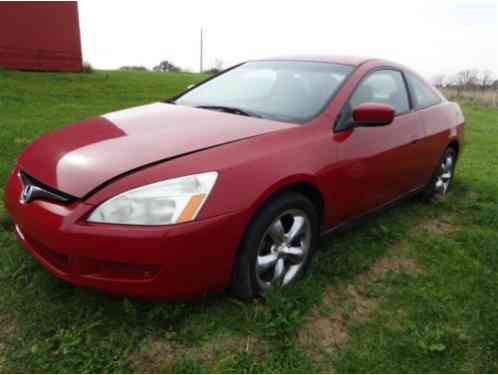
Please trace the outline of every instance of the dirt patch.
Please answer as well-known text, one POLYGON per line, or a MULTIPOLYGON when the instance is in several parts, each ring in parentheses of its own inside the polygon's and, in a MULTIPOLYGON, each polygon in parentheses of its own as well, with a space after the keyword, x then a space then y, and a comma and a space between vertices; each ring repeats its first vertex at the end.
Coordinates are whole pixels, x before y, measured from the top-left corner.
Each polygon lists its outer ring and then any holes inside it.
POLYGON ((381 298, 375 297, 368 294, 368 288, 369 284, 384 277, 390 272, 398 272, 416 273, 421 271, 415 260, 409 257, 406 243, 399 243, 392 248, 391 252, 393 256, 380 259, 371 266, 369 270, 358 276, 355 283, 336 288, 330 288, 325 291, 323 304, 312 311, 309 322, 302 327, 298 333, 298 340, 313 359, 319 362, 324 354, 333 354, 349 341, 349 328, 355 324, 368 321, 378 306, 382 302, 381 298), (328 310, 332 313, 323 313, 328 310))
POLYGON ((408 244, 403 241, 394 245, 390 250, 389 255, 378 260, 371 266, 369 270, 358 276, 359 282, 363 288, 367 288, 368 284, 384 277, 390 272, 400 273, 401 272, 412 274, 422 272, 416 261, 410 257, 408 249, 408 244))
POLYGON ((344 315, 339 313, 331 316, 320 316, 311 322, 311 329, 306 331, 302 339, 310 338, 319 340, 322 347, 326 349, 334 346, 337 347, 345 343, 348 339, 348 335, 345 329, 345 319, 344 315))
POLYGON ((382 277, 389 272, 401 272, 414 273, 419 272, 419 268, 415 260, 410 258, 400 257, 394 258, 384 258, 376 262, 368 273, 367 281, 371 281, 368 279, 382 277))
POLYGON ((176 344, 171 343, 166 339, 162 339, 151 337, 143 348, 138 353, 134 353, 130 361, 132 368, 140 372, 149 373, 159 373, 164 368, 172 368, 176 359, 178 349, 176 348, 176 344))
POLYGON ((375 310, 379 303, 379 299, 371 297, 367 295, 366 286, 358 287, 354 287, 350 285, 348 288, 348 299, 351 303, 352 307, 352 311, 348 316, 350 320, 359 322, 363 322, 368 320, 370 316, 371 312, 375 310))
POLYGON ((264 345, 259 338, 248 336, 233 336, 223 335, 214 338, 207 342, 195 347, 182 345, 168 337, 162 338, 150 337, 144 348, 139 352, 134 354, 130 361, 132 368, 137 371, 147 373, 160 373, 173 370, 177 361, 185 358, 190 360, 202 362, 207 368, 216 364, 222 356, 225 359, 245 352, 254 354, 260 357, 264 352, 264 345))
MULTIPOLYGON (((349 328, 353 323, 367 321, 379 303, 378 299, 369 297, 364 293, 362 285, 355 286, 349 285, 345 291, 341 291, 341 296, 337 298, 336 303, 340 303, 335 312, 331 314, 325 314, 321 313, 316 310, 312 312, 310 321, 298 332, 298 341, 307 351, 314 360, 319 361, 324 353, 332 354, 349 341, 349 328)), ((329 304, 333 300, 330 296, 335 293, 333 289, 328 289, 326 292, 325 304, 329 304)))
POLYGON ((473 191, 467 191, 466 194, 465 193, 467 199, 474 200, 479 200, 480 196, 481 195, 477 192, 473 191))
POLYGON ((457 226, 448 221, 445 221, 441 219, 434 219, 426 222, 421 225, 421 227, 432 234, 441 235, 452 233, 456 231, 457 230, 457 226))

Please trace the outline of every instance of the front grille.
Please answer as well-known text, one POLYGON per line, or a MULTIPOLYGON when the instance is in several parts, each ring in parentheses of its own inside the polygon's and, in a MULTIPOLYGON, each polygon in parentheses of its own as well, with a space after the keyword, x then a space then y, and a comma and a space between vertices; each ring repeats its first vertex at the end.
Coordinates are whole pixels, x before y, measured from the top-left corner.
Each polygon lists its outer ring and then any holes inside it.
POLYGON ((113 281, 133 281, 142 282, 150 280, 159 274, 161 268, 157 265, 131 264, 126 263, 95 259, 82 256, 70 255, 58 251, 54 251, 48 248, 40 242, 28 235, 22 233, 19 228, 18 233, 22 234, 22 238, 30 245, 31 251, 40 257, 54 269, 67 275, 77 276, 96 279, 101 279, 113 281))
POLYGON ((24 187, 31 186, 32 188, 32 192, 29 201, 32 201, 38 199, 49 200, 67 204, 71 203, 77 200, 78 198, 57 190, 51 187, 32 177, 26 173, 20 170, 19 175, 21 180, 24 187))
POLYGON ((36 253, 53 267, 60 271, 66 273, 70 273, 70 268, 69 256, 61 253, 55 252, 49 249, 40 242, 28 235, 24 235, 25 239, 31 246, 34 252, 36 253))

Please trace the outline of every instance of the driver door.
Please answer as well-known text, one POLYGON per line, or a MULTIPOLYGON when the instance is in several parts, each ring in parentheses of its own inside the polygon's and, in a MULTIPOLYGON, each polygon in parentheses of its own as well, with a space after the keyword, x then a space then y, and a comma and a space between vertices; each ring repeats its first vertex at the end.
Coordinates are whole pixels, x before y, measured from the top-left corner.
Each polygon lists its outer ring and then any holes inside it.
POLYGON ((419 133, 421 129, 417 125, 417 114, 410 111, 410 104, 406 84, 401 72, 393 69, 381 69, 366 74, 353 93, 349 101, 343 109, 342 115, 336 127, 336 140, 338 140, 338 159, 340 167, 340 180, 343 187, 342 197, 343 211, 346 219, 361 215, 393 200, 410 189, 413 184, 416 173, 416 156, 413 152, 412 144, 423 136, 419 133), (353 127, 352 111, 355 107, 366 102, 381 103, 391 105, 395 110, 396 115, 392 124, 376 127, 353 127))

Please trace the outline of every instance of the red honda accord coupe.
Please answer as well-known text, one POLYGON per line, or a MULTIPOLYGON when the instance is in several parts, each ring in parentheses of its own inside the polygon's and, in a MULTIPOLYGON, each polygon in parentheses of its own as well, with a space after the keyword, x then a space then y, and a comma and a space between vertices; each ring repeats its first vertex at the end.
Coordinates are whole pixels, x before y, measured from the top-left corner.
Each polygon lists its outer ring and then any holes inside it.
POLYGON ((412 70, 387 61, 337 56, 303 56, 248 61, 209 79, 167 101, 124 110, 85 120, 39 137, 21 154, 6 186, 6 206, 13 219, 20 243, 45 267, 56 276, 74 284, 120 294, 153 298, 185 298, 228 288, 241 298, 264 294, 268 289, 291 284, 308 269, 320 235, 332 232, 362 217, 414 193, 422 193, 428 196, 447 193, 463 143, 464 117, 458 105, 450 102, 412 70))

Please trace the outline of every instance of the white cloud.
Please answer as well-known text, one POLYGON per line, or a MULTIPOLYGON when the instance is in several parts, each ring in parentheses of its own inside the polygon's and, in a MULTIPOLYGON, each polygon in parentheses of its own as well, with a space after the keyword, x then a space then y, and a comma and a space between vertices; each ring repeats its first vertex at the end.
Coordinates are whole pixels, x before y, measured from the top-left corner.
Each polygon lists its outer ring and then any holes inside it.
POLYGON ((79 5, 84 58, 97 67, 113 69, 123 65, 144 65, 150 68, 162 60, 167 59, 184 68, 197 70, 199 66, 199 29, 205 27, 205 65, 209 65, 219 58, 228 66, 249 59, 284 54, 314 53, 321 54, 347 54, 378 57, 396 61, 412 67, 427 76, 441 72, 450 73, 469 67, 498 71, 498 2, 489 0, 391 1, 386 0, 368 1, 280 1, 260 0, 244 1, 186 0, 177 2, 144 0, 140 1, 127 0, 115 1, 80 0, 79 5))

